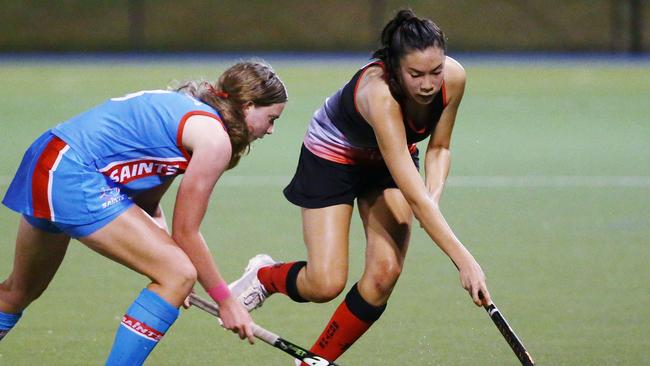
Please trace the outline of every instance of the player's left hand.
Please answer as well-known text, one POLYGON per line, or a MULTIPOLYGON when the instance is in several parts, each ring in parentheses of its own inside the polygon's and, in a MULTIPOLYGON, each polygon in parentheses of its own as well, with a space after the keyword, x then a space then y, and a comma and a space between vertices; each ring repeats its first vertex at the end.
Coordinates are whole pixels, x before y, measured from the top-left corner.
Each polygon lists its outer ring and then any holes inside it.
POLYGON ((460 278, 463 288, 467 290, 473 301, 478 306, 486 306, 492 303, 491 297, 487 288, 485 275, 482 269, 476 260, 471 256, 463 263, 459 263, 460 278))

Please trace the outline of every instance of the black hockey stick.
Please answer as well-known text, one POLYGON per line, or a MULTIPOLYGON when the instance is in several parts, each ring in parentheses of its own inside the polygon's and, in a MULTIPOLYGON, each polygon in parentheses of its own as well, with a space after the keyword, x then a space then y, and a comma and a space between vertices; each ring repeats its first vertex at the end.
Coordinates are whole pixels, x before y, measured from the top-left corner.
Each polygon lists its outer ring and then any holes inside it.
POLYGON ((494 303, 484 306, 485 309, 494 323, 501 333, 523 366, 534 366, 535 364, 533 359, 521 341, 517 336, 497 307, 496 307, 494 303))
MULTIPOLYGON (((255 337, 272 346, 281 350, 295 358, 300 360, 310 366, 339 366, 297 345, 292 343, 265 329, 256 324, 253 324, 253 332, 255 337)), ((210 301, 204 299, 192 293, 189 298, 190 303, 198 308, 199 308, 216 317, 219 317, 219 310, 218 305, 210 301)))

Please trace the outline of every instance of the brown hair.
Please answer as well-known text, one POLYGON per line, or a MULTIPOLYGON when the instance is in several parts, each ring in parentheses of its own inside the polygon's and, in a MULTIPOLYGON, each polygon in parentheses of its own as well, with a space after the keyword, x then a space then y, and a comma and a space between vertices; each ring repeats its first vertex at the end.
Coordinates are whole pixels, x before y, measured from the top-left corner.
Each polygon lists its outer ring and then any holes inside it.
POLYGON ((218 111, 227 130, 232 147, 232 154, 228 169, 235 167, 242 156, 248 152, 250 147, 248 127, 245 121, 243 110, 244 104, 250 102, 258 106, 269 106, 274 104, 286 102, 288 98, 285 86, 269 64, 260 60, 238 62, 226 70, 219 78, 214 85, 207 81, 191 81, 183 83, 176 91, 184 92, 196 98, 209 105, 218 111))

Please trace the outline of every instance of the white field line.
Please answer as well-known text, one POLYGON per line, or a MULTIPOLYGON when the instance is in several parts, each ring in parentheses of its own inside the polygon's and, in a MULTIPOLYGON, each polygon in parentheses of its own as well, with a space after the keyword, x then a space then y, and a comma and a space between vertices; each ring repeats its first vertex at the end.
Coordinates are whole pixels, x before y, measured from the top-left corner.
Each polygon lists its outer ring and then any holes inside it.
POLYGON ((582 187, 590 188, 597 187, 620 187, 643 188, 650 188, 650 176, 450 176, 448 179, 448 185, 458 187, 508 187, 512 188, 523 187, 559 188, 582 187))
MULTIPOLYGON (((603 187, 613 187, 650 188, 650 176, 449 176, 447 186, 454 187, 483 188, 501 187, 508 188, 538 188, 603 187)), ((291 176, 223 176, 220 184, 228 186, 285 186, 291 181, 291 176)))
MULTIPOLYGON (((450 176, 447 183, 449 187, 484 188, 569 188, 575 187, 596 188, 601 187, 608 188, 650 188, 650 176, 450 176)), ((248 176, 226 175, 221 178, 219 185, 226 186, 261 187, 267 186, 280 187, 287 185, 291 181, 291 176, 248 176)), ((12 177, 7 176, 0 176, 0 187, 8 187, 12 177)), ((175 184, 179 183, 181 179, 177 179, 175 184)))

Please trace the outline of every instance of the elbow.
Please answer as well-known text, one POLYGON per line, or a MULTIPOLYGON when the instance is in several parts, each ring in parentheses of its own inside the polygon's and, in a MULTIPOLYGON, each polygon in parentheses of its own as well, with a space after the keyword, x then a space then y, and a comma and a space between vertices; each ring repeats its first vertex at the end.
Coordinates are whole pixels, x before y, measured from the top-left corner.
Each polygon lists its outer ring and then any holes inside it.
POLYGON ((172 240, 177 244, 181 243, 185 241, 184 238, 183 234, 178 233, 176 230, 174 230, 171 236, 172 240))
POLYGON ((441 159, 450 160, 451 158, 451 153, 449 145, 436 145, 430 149, 430 156, 433 158, 437 159, 441 159))
POLYGON ((171 236, 173 240, 176 244, 181 245, 182 243, 190 241, 192 237, 196 234, 196 230, 190 230, 186 228, 174 228, 171 236))
POLYGON ((178 243, 183 241, 190 240, 200 234, 200 226, 201 222, 197 219, 175 215, 175 216, 172 220, 172 239, 178 243))
POLYGON ((423 221, 424 217, 428 216, 434 211, 439 211, 439 207, 437 202, 431 196, 424 194, 417 197, 409 198, 407 200, 415 217, 419 222, 423 221))
POLYGON ((424 212, 432 207, 436 209, 438 208, 438 204, 434 201, 430 195, 422 193, 416 196, 409 196, 411 197, 405 196, 405 197, 413 212, 416 217, 420 217, 420 213, 424 212))

